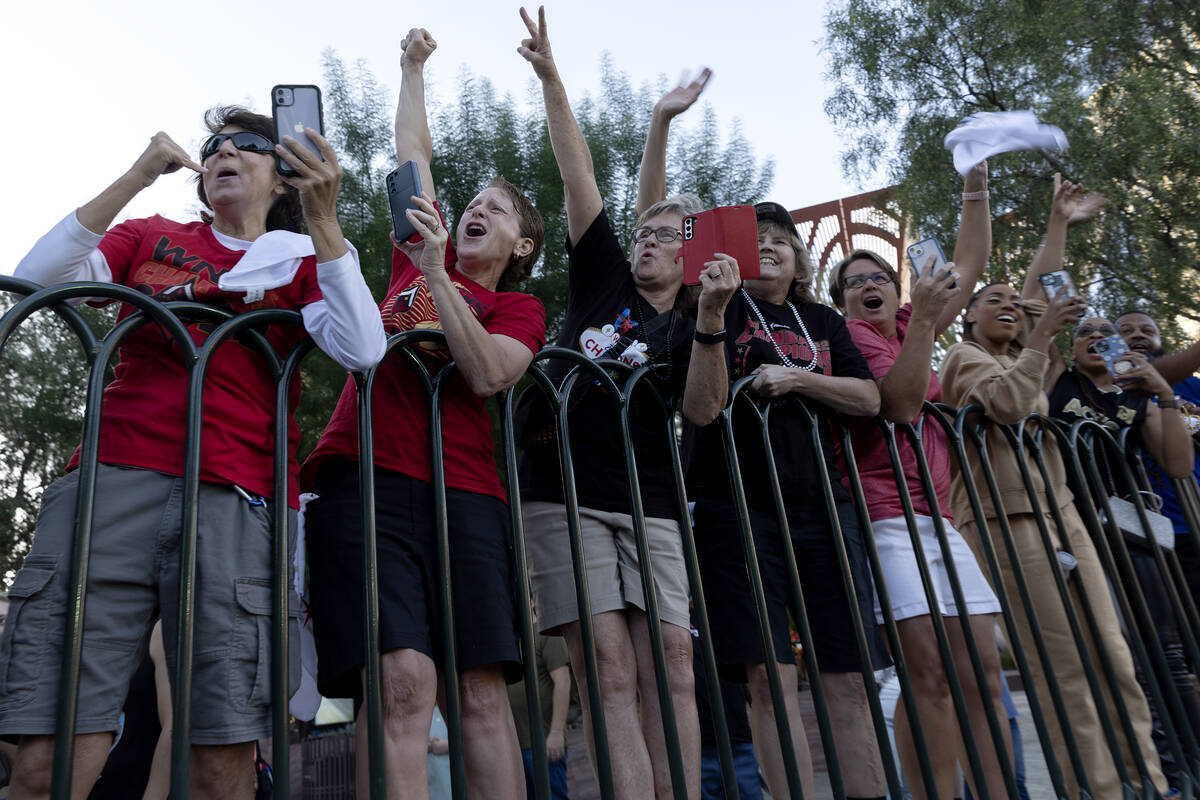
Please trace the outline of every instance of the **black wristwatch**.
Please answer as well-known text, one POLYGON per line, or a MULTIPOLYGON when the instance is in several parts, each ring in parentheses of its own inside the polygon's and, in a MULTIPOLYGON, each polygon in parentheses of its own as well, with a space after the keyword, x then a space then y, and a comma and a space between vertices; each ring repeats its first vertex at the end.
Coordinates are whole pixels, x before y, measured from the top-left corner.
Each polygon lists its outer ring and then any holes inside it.
POLYGON ((697 330, 694 334, 693 341, 703 344, 716 344, 723 343, 726 338, 726 330, 723 329, 719 331, 711 333, 704 333, 697 330))

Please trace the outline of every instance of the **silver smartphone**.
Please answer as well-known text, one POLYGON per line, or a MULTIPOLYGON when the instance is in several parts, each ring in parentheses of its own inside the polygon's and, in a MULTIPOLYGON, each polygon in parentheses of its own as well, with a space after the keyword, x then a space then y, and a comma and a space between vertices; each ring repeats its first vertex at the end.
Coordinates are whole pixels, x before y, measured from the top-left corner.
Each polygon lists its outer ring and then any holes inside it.
POLYGON ((928 237, 908 246, 906 250, 915 278, 920 278, 927 263, 931 256, 935 259, 931 267, 932 271, 937 272, 945 268, 947 260, 936 238, 928 237))
MULTIPOLYGON (((1044 288, 1048 301, 1053 301, 1060 291, 1065 288, 1064 299, 1079 296, 1070 274, 1064 269, 1060 269, 1038 276, 1038 280, 1044 288)), ((1077 317, 1082 318, 1086 312, 1084 308, 1075 313, 1077 317)))
MULTIPOLYGON (((314 85, 277 85, 272 88, 272 116, 274 121, 276 142, 281 144, 284 134, 293 137, 319 157, 321 152, 306 134, 305 129, 310 128, 324 135, 320 88, 314 85)), ((277 153, 276 160, 278 174, 286 176, 293 176, 297 173, 277 153)))

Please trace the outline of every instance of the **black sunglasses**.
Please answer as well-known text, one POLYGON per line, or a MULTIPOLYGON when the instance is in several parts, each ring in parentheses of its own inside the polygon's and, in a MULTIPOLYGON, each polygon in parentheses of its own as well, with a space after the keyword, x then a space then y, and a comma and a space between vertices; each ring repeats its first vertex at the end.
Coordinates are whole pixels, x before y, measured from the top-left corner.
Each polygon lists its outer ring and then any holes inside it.
POLYGON ((200 156, 202 162, 217 152, 227 140, 231 141, 236 149, 243 151, 267 154, 275 153, 274 143, 265 137, 257 133, 245 131, 228 134, 219 133, 212 136, 204 143, 200 151, 200 156))

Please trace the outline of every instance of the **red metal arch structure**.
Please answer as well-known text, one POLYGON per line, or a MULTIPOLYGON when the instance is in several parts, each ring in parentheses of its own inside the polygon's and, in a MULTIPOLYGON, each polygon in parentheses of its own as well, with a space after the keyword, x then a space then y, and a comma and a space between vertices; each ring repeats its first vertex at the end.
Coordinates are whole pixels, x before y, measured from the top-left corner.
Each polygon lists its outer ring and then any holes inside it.
POLYGON ((878 254, 901 274, 904 295, 908 288, 908 271, 900 269, 905 243, 905 223, 895 199, 893 186, 790 211, 791 215, 815 264, 814 292, 819 302, 828 302, 828 279, 831 268, 853 249, 868 249, 878 254))

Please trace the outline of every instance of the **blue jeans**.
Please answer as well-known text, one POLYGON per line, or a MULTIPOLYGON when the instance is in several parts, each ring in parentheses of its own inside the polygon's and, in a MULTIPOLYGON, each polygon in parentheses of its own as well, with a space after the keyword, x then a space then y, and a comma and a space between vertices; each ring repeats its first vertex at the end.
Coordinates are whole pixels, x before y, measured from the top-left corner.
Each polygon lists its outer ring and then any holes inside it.
MULTIPOLYGON (((761 786, 758 769, 758 763, 751 743, 732 744, 732 751, 740 800, 762 800, 761 786)), ((701 762, 701 800, 726 800, 717 747, 702 747, 701 762)))
MULTIPOLYGON (((567 751, 564 747, 563 757, 558 761, 549 761, 548 768, 551 796, 555 800, 568 800, 568 793, 566 771, 567 751)), ((522 749, 527 796, 527 800, 536 800, 534 785, 532 749, 522 749)))

